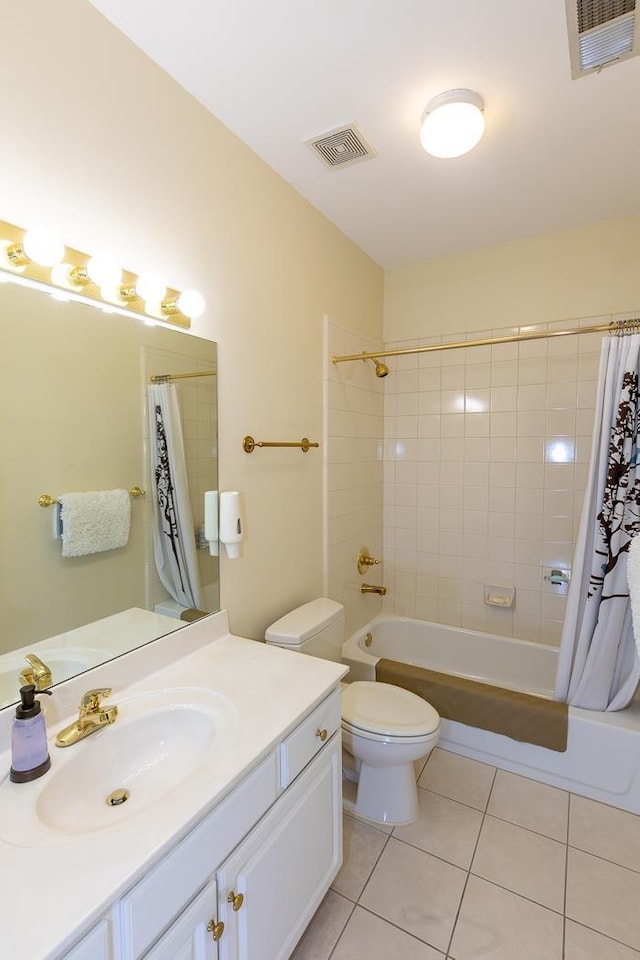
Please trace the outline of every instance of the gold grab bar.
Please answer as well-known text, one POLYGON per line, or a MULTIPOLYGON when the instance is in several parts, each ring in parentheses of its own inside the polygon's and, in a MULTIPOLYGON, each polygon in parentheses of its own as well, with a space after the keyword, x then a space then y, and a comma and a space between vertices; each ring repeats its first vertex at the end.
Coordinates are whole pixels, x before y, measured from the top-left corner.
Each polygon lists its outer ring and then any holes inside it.
POLYGON ((317 442, 311 442, 307 437, 303 437, 301 441, 295 442, 272 442, 256 441, 252 436, 248 435, 243 438, 243 448, 246 453, 252 453, 256 447, 281 447, 300 448, 304 453, 308 452, 310 448, 317 448, 321 445, 317 442))
MULTIPOLYGON (((42 507, 48 507, 59 503, 59 500, 47 494, 42 494, 38 499, 38 504, 42 507)), ((134 498, 143 497, 146 493, 146 491, 136 485, 129 490, 130 497, 134 498)))

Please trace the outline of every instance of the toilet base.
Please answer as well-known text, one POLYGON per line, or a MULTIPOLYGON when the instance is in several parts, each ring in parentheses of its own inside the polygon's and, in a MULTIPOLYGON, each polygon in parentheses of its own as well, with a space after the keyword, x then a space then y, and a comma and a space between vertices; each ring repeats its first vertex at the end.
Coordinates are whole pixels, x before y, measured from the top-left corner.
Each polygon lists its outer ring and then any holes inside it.
POLYGON ((416 761, 420 761, 422 767, 438 740, 439 730, 432 736, 419 744, 395 744, 391 747, 395 763, 389 764, 390 751, 387 745, 354 737, 343 729, 343 780, 343 807, 349 812, 374 824, 394 826, 406 825, 415 821, 419 812, 416 761), (355 758, 349 747, 361 755, 355 758))

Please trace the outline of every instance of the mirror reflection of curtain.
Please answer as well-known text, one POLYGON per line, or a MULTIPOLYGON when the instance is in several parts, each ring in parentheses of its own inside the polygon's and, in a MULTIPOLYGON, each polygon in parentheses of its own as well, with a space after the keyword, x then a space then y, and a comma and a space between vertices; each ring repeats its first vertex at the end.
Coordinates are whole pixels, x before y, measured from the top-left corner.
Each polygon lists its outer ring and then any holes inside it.
POLYGON ((189 495, 182 426, 176 387, 171 383, 148 385, 151 472, 154 507, 154 552, 157 571, 163 585, 173 599, 186 607, 199 609, 203 608, 196 550, 194 524, 189 495))

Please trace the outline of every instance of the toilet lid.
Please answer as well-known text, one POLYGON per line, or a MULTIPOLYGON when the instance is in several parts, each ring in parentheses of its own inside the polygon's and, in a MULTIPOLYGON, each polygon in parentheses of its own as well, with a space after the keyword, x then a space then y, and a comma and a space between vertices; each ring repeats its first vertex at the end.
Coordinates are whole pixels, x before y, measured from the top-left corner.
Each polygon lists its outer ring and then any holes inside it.
POLYGON ((380 682, 357 681, 347 685, 342 694, 342 719, 351 725, 371 732, 388 736, 424 736, 438 729, 440 718, 437 712, 429 703, 411 692, 397 686, 380 682))

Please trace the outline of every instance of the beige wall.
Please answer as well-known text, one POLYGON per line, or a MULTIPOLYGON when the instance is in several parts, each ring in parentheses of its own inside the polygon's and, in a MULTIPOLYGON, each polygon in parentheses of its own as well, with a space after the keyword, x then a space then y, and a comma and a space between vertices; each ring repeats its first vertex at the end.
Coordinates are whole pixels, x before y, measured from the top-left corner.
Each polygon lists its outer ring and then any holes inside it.
POLYGON ((387 271, 385 278, 385 342, 434 335, 457 334, 501 327, 518 326, 636 310, 640 309, 640 215, 629 218, 612 220, 408 266, 387 271))
POLYGON ((249 432, 259 439, 319 438, 322 430, 322 316, 328 314, 343 326, 379 337, 381 333, 383 271, 82 0, 69 0, 63 5, 33 0, 13 7, 3 18, 0 75, 8 96, 1 98, 0 119, 5 149, 0 153, 0 215, 21 226, 42 220, 58 228, 66 242, 82 250, 115 252, 126 269, 162 271, 172 287, 201 289, 209 305, 205 317, 194 325, 194 332, 219 342, 220 487, 244 491, 247 511, 247 536, 241 561, 222 560, 221 591, 234 631, 258 638, 269 621, 294 604, 319 595, 323 586, 322 517, 322 458, 312 452, 304 457, 293 451, 258 451, 249 457, 241 450, 242 437, 249 432))

